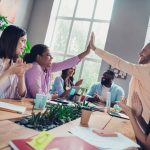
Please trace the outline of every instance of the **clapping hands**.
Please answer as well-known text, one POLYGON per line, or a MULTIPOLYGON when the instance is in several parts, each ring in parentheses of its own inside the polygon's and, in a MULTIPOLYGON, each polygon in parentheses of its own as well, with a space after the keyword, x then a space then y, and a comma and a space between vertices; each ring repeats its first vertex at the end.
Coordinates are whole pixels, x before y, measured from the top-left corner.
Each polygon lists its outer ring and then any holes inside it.
POLYGON ((19 58, 17 59, 15 64, 10 66, 8 70, 9 74, 15 74, 19 77, 21 77, 25 74, 26 70, 27 70, 32 67, 32 64, 27 64, 24 62, 23 61, 21 58, 19 58))
POLYGON ((122 108, 122 112, 123 110, 128 116, 133 115, 135 115, 137 117, 141 116, 143 111, 143 107, 140 99, 137 93, 135 91, 132 96, 131 102, 132 106, 131 107, 127 106, 125 100, 124 99, 119 102, 118 101, 118 105, 122 108))

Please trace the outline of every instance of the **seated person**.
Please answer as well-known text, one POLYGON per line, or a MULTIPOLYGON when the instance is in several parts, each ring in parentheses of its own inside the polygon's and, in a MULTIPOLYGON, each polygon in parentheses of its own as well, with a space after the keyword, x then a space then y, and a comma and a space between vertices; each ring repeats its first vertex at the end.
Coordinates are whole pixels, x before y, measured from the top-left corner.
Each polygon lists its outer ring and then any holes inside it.
POLYGON ((22 59, 18 58, 22 53, 22 52, 26 45, 27 36, 26 31, 19 27, 13 25, 9 25, 9 26, 5 28, 1 35, 0 40, 0 85, 0 98, 12 99, 16 99, 16 100, 20 99, 25 96, 26 92, 25 81, 24 77, 25 71, 31 67, 32 65, 24 63, 22 59))
POLYGON ((52 92, 50 93, 58 93, 59 98, 60 97, 64 97, 68 96, 69 93, 72 86, 79 86, 81 85, 83 80, 82 79, 78 81, 74 84, 74 77, 73 77, 75 73, 75 68, 71 67, 73 68, 71 68, 63 70, 61 76, 56 77, 54 81, 54 83, 52 87, 52 92))
POLYGON ((140 99, 137 93, 134 92, 132 97, 131 102, 132 108, 126 105, 124 101, 121 101, 117 104, 122 108, 122 112, 123 111, 129 116, 131 123, 133 127, 134 132, 137 139, 137 143, 140 145, 142 150, 150 150, 150 120, 148 125, 144 119, 143 119, 142 115, 143 111, 143 107, 140 99))
POLYGON ((116 102, 121 100, 122 96, 123 98, 125 94, 123 88, 113 82, 115 75, 113 71, 109 70, 107 70, 107 71, 103 73, 103 75, 101 79, 101 82, 98 82, 92 85, 90 89, 88 90, 87 95, 88 96, 92 97, 91 100, 90 99, 89 97, 89 99, 91 102, 93 99, 93 102, 96 101, 101 103, 104 104, 106 103, 107 93, 108 92, 112 93, 111 94, 111 106, 112 106, 117 103, 116 102))
MULTIPOLYGON (((69 68, 78 64, 85 56, 89 54, 90 50, 90 47, 88 46, 85 51, 81 53, 76 56, 65 60, 61 62, 57 62, 57 63, 52 62, 53 58, 50 52, 50 50, 46 45, 42 44, 36 44, 38 45, 34 45, 31 49, 31 51, 30 53, 25 55, 24 60, 25 62, 34 64, 33 65, 32 68, 27 71, 25 75, 26 84, 27 90, 27 96, 30 98, 35 98, 37 93, 47 95, 49 94, 51 77, 51 73, 63 70, 69 68)), ((58 95, 56 94, 54 94, 49 97, 49 98, 54 99, 58 97, 58 95)))

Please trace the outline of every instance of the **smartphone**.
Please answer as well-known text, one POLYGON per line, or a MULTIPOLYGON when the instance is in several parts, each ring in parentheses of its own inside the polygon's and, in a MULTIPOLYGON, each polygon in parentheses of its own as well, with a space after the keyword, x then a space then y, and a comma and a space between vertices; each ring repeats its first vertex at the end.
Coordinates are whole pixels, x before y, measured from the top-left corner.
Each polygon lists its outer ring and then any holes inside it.
POLYGON ((76 91, 76 89, 75 88, 71 88, 70 93, 69 91, 69 96, 71 96, 75 95, 76 91))
POLYGON ((121 118, 125 119, 129 119, 130 118, 126 115, 122 113, 114 112, 111 111, 107 113, 109 114, 109 115, 121 118))

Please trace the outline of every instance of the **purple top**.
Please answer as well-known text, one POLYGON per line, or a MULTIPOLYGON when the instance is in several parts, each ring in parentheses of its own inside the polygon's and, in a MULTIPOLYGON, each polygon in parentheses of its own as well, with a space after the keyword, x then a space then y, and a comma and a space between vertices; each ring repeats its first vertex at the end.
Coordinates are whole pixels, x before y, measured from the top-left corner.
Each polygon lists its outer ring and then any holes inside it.
POLYGON ((51 73, 54 72, 60 71, 65 69, 70 68, 76 65, 80 62, 80 60, 78 56, 75 56, 75 57, 65 60, 61 62, 56 63, 52 63, 52 65, 48 68, 47 72, 44 72, 40 65, 38 63, 34 62, 32 68, 26 71, 25 78, 27 90, 27 96, 31 98, 35 98, 36 94, 36 93, 40 93, 47 94, 49 92, 50 88, 51 73))

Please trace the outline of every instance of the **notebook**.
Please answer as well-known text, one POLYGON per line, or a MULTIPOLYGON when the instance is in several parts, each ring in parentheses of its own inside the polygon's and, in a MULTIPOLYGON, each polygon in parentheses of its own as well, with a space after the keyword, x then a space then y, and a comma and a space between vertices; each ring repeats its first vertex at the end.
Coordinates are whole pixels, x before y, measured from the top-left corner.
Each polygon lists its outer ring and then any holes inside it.
POLYGON ((12 112, 23 113, 26 111, 26 107, 17 105, 4 102, 0 102, 0 110, 8 111, 12 112))
MULTIPOLYGON (((57 137, 52 140, 45 149, 46 150, 56 149, 65 150, 76 150, 80 149, 85 150, 97 150, 99 149, 94 146, 83 140, 76 136, 67 136, 65 137, 57 137)), ((10 145, 12 149, 17 150, 33 150, 33 148, 28 145, 30 144, 26 143, 32 140, 30 139, 14 139, 9 142, 9 146, 10 145)))

